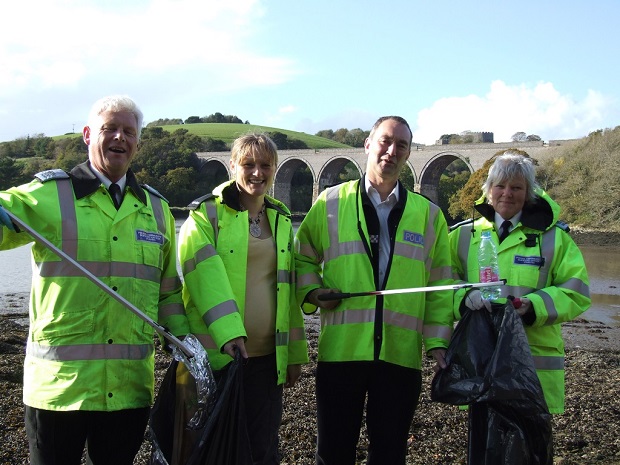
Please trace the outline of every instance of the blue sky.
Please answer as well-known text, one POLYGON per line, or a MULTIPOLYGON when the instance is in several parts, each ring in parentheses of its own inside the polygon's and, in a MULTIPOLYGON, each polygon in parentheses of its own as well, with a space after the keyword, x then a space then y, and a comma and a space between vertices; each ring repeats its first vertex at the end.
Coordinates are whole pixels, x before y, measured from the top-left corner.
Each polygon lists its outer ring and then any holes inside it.
POLYGON ((618 58, 620 2, 613 0, 571 1, 452 1, 224 0, 24 0, 3 5, 3 25, 0 29, 0 142, 41 132, 49 136, 81 131, 92 102, 107 94, 126 94, 135 99, 145 113, 145 123, 160 118, 183 118, 220 113, 238 115, 243 121, 313 134, 322 129, 369 129, 379 116, 397 114, 409 120, 417 143, 431 144, 443 134, 470 131, 494 131, 496 142, 508 141, 516 131, 539 135, 544 140, 584 137, 593 130, 620 126, 618 58))

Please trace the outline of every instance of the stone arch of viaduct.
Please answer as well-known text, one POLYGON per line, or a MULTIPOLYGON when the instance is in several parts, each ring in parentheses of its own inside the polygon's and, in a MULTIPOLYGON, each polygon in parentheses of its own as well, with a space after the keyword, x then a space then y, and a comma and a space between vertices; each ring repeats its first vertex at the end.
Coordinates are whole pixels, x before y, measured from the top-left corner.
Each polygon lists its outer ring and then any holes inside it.
MULTIPOLYGON (((498 151, 510 148, 517 148, 527 152, 531 157, 539 159, 548 151, 550 146, 559 144, 536 142, 513 142, 509 143, 490 143, 449 145, 413 146, 407 165, 412 172, 415 183, 415 190, 437 203, 439 182, 441 175, 448 165, 458 159, 462 160, 468 167, 472 173, 479 168, 498 151)), ((344 149, 296 150, 279 150, 279 164, 276 172, 273 195, 290 206, 291 194, 291 183, 294 173, 301 167, 306 166, 311 171, 313 182, 313 202, 324 188, 337 182, 337 176, 348 162, 352 162, 361 176, 365 171, 367 158, 363 148, 344 149)), ((207 170, 221 164, 230 176, 229 161, 231 152, 202 152, 197 154, 203 161, 202 170, 207 170)))

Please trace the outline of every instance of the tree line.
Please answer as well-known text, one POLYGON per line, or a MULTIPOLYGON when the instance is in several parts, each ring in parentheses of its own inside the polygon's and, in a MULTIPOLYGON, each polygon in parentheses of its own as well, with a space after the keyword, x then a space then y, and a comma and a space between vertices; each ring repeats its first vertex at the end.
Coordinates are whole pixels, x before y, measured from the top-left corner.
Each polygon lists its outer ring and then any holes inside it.
MULTIPOLYGON (((540 185, 561 207, 561 219, 571 225, 598 230, 620 232, 620 125, 612 129, 597 130, 572 144, 551 148, 550 156, 534 161, 537 166, 537 180, 540 185)), ((473 173, 461 189, 450 197, 448 212, 455 217, 472 217, 474 201, 481 196, 481 188, 489 168, 500 151, 484 163, 482 168, 473 173)), ((526 156, 526 152, 519 151, 526 156)))
POLYGON ((161 118, 151 122, 146 125, 148 127, 161 126, 186 124, 207 123, 223 123, 246 124, 251 124, 246 119, 245 123, 238 117, 235 115, 223 115, 220 111, 207 116, 202 117, 196 116, 191 116, 184 120, 180 118, 161 118))

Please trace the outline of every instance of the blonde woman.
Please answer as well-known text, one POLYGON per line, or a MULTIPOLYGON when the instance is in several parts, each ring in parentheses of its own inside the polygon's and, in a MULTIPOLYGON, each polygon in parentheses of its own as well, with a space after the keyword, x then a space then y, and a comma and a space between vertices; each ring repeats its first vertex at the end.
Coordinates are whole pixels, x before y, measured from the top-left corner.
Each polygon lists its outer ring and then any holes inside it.
POLYGON ((285 205, 267 194, 273 185, 277 161, 277 148, 270 138, 262 134, 248 134, 237 139, 233 144, 230 165, 233 179, 217 187, 213 192, 192 202, 190 216, 181 228, 179 240, 179 255, 184 277, 183 295, 191 333, 197 335, 207 350, 212 367, 216 370, 231 362, 236 348, 246 360, 243 370, 246 413, 253 460, 257 464, 279 464, 278 431, 281 420, 283 386, 292 387, 299 378, 302 364, 308 362, 307 345, 301 308, 296 304, 294 284, 293 230, 289 210, 285 205))

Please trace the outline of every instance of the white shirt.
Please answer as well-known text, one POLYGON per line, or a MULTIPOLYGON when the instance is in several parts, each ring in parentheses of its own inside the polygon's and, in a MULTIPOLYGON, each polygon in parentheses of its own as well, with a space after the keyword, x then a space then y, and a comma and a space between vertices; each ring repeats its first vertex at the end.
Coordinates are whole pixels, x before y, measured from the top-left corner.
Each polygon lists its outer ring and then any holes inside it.
MULTIPOLYGON (((494 220, 495 224, 496 232, 497 230, 499 234, 503 223, 506 219, 502 218, 500 214, 496 212, 494 220)), ((515 215, 511 218, 508 220, 512 223, 509 229, 509 232, 511 232, 519 222, 522 215, 521 211, 515 215)))
MULTIPOLYGON (((112 183, 105 175, 100 172, 90 163, 90 167, 95 175, 104 185, 107 190, 109 190, 109 188, 112 183)), ((123 177, 116 182, 120 189, 121 195, 121 199, 116 199, 119 201, 119 205, 121 203, 126 184, 126 173, 123 177)))
POLYGON ((388 225, 388 217, 393 208, 399 200, 399 187, 398 182, 385 201, 381 201, 381 197, 379 193, 371 184, 367 177, 365 177, 365 188, 369 198, 375 208, 378 218, 380 226, 379 247, 379 281, 382 286, 386 272, 387 264, 389 260, 391 249, 390 239, 388 225))

